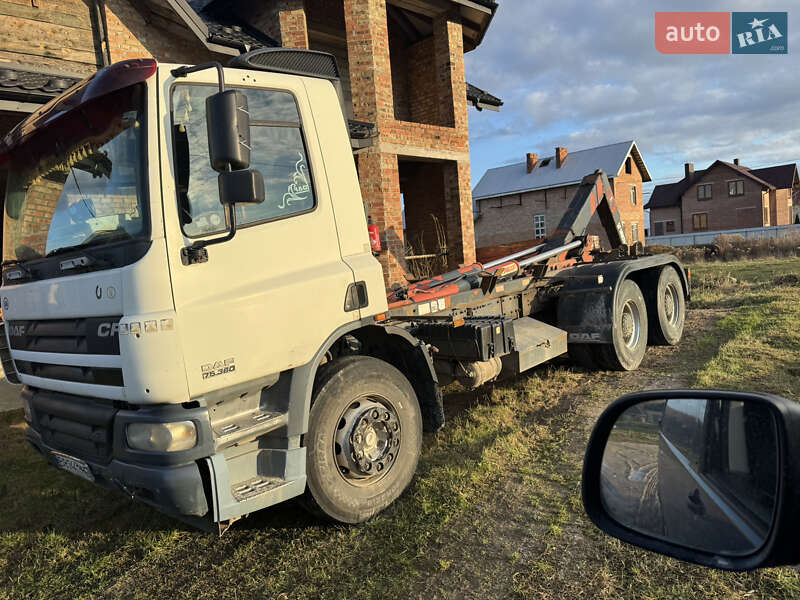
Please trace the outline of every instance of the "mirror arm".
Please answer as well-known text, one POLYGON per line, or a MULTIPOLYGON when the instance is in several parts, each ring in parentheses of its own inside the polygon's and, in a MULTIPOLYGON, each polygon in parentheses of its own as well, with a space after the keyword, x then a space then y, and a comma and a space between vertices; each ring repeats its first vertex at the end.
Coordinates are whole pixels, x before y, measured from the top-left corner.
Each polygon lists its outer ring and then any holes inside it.
POLYGON ((235 215, 235 204, 226 204, 227 213, 230 224, 229 232, 225 235, 211 239, 195 241, 192 245, 181 249, 181 257, 183 265, 189 265, 207 262, 208 258, 206 247, 212 245, 227 242, 233 239, 237 231, 235 215))
POLYGON ((190 73, 193 73, 211 68, 215 68, 218 73, 219 91, 220 93, 225 91, 224 71, 221 63, 214 61, 205 63, 194 66, 184 66, 173 69, 170 74, 177 78, 184 77, 190 73))

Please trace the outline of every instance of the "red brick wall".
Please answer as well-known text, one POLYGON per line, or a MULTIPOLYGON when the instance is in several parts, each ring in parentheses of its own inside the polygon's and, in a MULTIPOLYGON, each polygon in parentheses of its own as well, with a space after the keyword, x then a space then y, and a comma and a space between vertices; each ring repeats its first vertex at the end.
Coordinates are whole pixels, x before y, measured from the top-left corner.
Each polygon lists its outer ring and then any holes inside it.
POLYGON ((445 188, 446 230, 449 249, 448 260, 449 268, 454 269, 463 264, 471 264, 475 262, 475 243, 474 220, 472 207, 470 166, 468 161, 461 161, 455 162, 449 161, 444 164, 445 188))
MULTIPOLYGON (((617 176, 612 179, 616 203, 619 210, 621 219, 624 224, 624 231, 629 243, 632 243, 632 224, 637 222, 639 242, 645 243, 644 232, 645 228, 643 192, 642 187, 642 176, 635 162, 631 157, 631 174, 627 174, 625 164, 617 176), (630 191, 631 185, 636 187, 636 205, 632 204, 630 191)), ((600 235, 601 228, 598 218, 593 220, 595 225, 591 234, 600 235)))
POLYGON ((407 58, 409 73, 409 86, 411 97, 411 108, 410 121, 434 125, 441 125, 438 102, 436 71, 433 37, 419 41, 407 49, 407 58))
POLYGON ((545 190, 541 190, 499 198, 477 200, 481 217, 475 222, 476 238, 476 245, 481 249, 488 247, 514 243, 520 241, 530 240, 534 238, 534 217, 541 214, 545 215, 546 235, 550 235, 556 228, 564 214, 568 205, 578 188, 578 184, 545 190))
POLYGON ((304 0, 269 0, 265 2, 249 2, 241 0, 234 7, 237 14, 244 15, 251 24, 264 32, 284 47, 303 48, 309 48, 306 7, 304 0))
POLYGON ((434 52, 436 67, 438 98, 440 113, 439 124, 454 128, 459 131, 466 133, 468 129, 467 112, 467 102, 465 93, 466 85, 463 52, 463 34, 460 19, 457 15, 450 15, 443 13, 433 19, 433 30, 434 52))
POLYGON ((697 185, 692 186, 682 195, 683 217, 683 232, 688 233, 693 232, 693 215, 697 213, 707 213, 708 231, 755 227, 764 226, 763 207, 769 208, 769 194, 765 193, 761 185, 724 165, 717 165, 707 172, 697 184, 712 183, 712 196, 710 200, 697 200, 697 185), (744 196, 728 196, 728 182, 732 180, 742 180, 744 184, 744 196))
POLYGON ((140 12, 134 8, 132 2, 124 0, 106 0, 106 9, 109 34, 109 45, 112 63, 133 58, 152 57, 162 62, 172 62, 194 64, 218 59, 219 55, 209 52, 198 38, 186 27, 161 28, 156 20, 149 24, 140 12))
POLYGON ((542 240, 532 239, 510 243, 476 249, 476 258, 478 262, 485 263, 508 256, 515 253, 538 245, 542 240))
POLYGON ((378 258, 382 265, 387 283, 405 283, 405 242, 403 229, 401 195, 399 179, 397 155, 372 152, 359 155, 357 164, 362 198, 367 208, 367 214, 380 231, 383 250, 378 258))

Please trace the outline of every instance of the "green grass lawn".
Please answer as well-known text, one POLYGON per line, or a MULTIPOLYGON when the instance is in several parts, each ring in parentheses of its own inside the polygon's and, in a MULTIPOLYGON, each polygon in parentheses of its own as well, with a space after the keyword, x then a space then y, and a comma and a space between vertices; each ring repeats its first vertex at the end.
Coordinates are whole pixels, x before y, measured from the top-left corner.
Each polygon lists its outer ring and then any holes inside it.
POLYGON ((686 338, 679 348, 651 349, 641 370, 634 373, 587 373, 562 362, 473 394, 454 392, 448 396, 449 422, 440 434, 426 436, 418 476, 402 500, 363 526, 343 527, 320 523, 291 501, 240 521, 221 538, 191 529, 156 512, 49 467, 24 442, 21 410, 0 415, 0 598, 430 598, 598 598, 800 598, 797 570, 784 568, 737 575, 696 567, 632 548, 599 532, 584 516, 579 493, 581 457, 594 418, 615 396, 646 387, 675 386, 721 387, 770 391, 800 401, 800 285, 782 276, 800 273, 800 259, 693 266, 695 286, 686 338))

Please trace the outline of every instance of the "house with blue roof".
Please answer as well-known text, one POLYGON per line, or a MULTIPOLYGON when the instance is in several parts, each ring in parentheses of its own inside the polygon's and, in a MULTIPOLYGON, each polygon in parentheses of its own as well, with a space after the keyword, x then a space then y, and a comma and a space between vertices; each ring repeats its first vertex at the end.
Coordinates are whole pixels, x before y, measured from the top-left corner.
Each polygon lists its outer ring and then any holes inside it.
MULTIPOLYGON (((570 152, 565 147, 556 147, 553 155, 542 158, 530 152, 523 162, 488 169, 473 189, 476 247, 479 260, 486 260, 535 243, 553 231, 566 211, 582 179, 600 168, 606 173, 612 186, 628 240, 643 242, 645 224, 642 191, 642 184, 653 180, 635 141, 625 141, 618 143, 570 152)), ((596 214, 590 225, 589 235, 598 235, 603 246, 608 247, 609 242, 596 214)))

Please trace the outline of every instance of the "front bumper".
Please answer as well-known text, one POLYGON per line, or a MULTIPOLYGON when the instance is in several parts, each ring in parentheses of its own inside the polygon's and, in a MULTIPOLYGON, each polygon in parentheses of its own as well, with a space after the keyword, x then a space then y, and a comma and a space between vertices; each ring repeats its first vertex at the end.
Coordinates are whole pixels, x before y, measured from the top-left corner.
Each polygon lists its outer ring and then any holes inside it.
MULTIPOLYGON (((151 505, 165 512, 179 516, 202 517, 208 513, 209 509, 200 469, 197 462, 175 466, 145 466, 132 464, 113 459, 107 464, 101 464, 85 460, 79 459, 88 466, 94 478, 94 482, 103 487, 114 490, 151 505)), ((63 451, 46 445, 37 431, 29 426, 26 431, 26 438, 51 464, 56 465, 54 453, 63 451)))
POLYGON ((160 405, 137 407, 119 407, 107 401, 27 387, 21 392, 30 420, 26 435, 31 444, 52 464, 59 466, 56 459, 69 470, 69 465, 78 466, 76 473, 85 475, 96 483, 147 503, 167 513, 181 517, 202 517, 209 513, 209 500, 205 489, 211 487, 201 470, 205 468, 204 459, 213 454, 213 440, 207 410, 204 406, 160 405), (138 422, 166 422, 187 420, 195 422, 198 438, 196 447, 178 452, 146 452, 128 447, 125 431, 128 424, 138 422))

